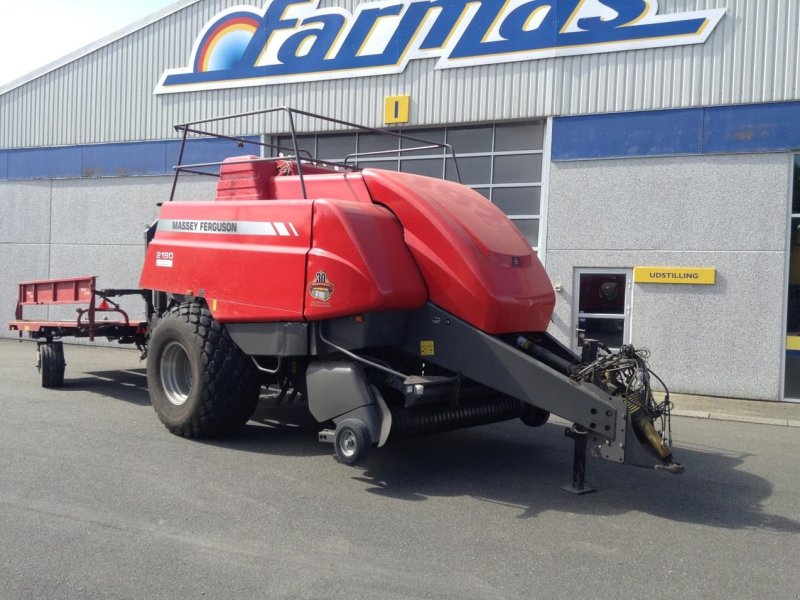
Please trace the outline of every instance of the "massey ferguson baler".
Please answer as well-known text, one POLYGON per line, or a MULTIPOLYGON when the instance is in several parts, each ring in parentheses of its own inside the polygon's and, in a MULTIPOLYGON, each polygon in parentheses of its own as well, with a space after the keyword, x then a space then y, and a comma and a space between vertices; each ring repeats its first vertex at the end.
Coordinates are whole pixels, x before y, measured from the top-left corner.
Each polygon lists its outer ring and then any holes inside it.
MULTIPOLYGON (((670 448, 669 399, 655 403, 646 353, 627 346, 613 352, 588 339, 579 357, 547 333, 556 298, 546 273, 526 239, 498 208, 470 188, 445 180, 357 166, 361 153, 336 164, 314 158, 298 149, 294 119, 324 117, 282 107, 256 114, 286 114, 293 141, 289 148, 258 142, 261 156, 235 156, 220 163, 178 164, 175 178, 186 172, 219 177, 214 200, 165 202, 147 236, 146 255, 138 290, 93 290, 73 300, 89 302, 91 323, 33 322, 22 320, 22 305, 54 302, 50 295, 38 302, 32 295, 49 282, 21 283, 21 298, 13 328, 38 338, 43 385, 58 385, 63 378, 63 352, 57 340, 66 335, 100 335, 139 345, 146 355, 149 396, 160 419, 171 432, 191 438, 231 434, 252 416, 264 385, 280 396, 302 397, 321 426, 320 440, 332 442, 338 459, 351 465, 395 437, 434 433, 517 418, 534 427, 544 425, 552 412, 574 424, 565 433, 576 440, 572 491, 582 492, 586 449, 607 460, 679 473, 684 468, 673 460, 670 448), (109 297, 139 293, 146 298, 148 318, 142 322, 95 320, 95 311, 122 311, 109 297)), ((228 119, 257 116, 251 113, 176 126, 185 143, 190 135, 215 135, 206 129, 228 119)), ((455 158, 450 147, 383 131, 411 147, 379 154, 436 149, 455 158)), ((241 145, 254 142, 239 137, 218 136, 241 145)), ((379 132, 333 119, 324 119, 338 125, 379 132)))

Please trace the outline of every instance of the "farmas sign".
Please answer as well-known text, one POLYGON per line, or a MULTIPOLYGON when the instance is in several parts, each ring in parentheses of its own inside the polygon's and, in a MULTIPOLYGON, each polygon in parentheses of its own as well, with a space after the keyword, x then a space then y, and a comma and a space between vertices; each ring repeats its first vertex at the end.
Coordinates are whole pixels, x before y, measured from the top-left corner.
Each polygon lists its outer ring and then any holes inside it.
POLYGON ((402 73, 411 59, 438 58, 435 69, 442 69, 578 55, 704 43, 724 16, 726 8, 660 15, 657 0, 389 0, 361 3, 353 13, 340 8, 318 8, 319 1, 273 0, 260 9, 253 7, 235 7, 219 13, 202 30, 196 40, 188 67, 165 71, 154 93, 158 94, 402 73))

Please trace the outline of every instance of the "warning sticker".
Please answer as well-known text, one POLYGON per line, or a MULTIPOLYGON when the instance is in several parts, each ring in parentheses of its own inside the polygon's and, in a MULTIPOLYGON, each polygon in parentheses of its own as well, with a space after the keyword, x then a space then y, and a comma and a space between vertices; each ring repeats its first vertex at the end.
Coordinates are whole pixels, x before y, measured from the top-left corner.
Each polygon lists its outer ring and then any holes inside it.
POLYGON ((434 341, 430 340, 424 340, 420 342, 420 356, 435 356, 435 348, 434 341))

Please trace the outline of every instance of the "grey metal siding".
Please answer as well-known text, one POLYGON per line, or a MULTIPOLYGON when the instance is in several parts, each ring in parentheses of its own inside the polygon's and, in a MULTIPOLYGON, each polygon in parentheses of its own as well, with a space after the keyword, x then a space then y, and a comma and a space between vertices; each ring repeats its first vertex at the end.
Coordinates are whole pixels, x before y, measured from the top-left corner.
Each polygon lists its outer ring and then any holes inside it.
MULTIPOLYGON (((705 45, 632 51, 435 71, 435 59, 412 61, 404 73, 397 75, 156 96, 152 92, 164 69, 186 66, 196 35, 218 11, 241 3, 235 0, 201 0, 146 27, 25 84, 0 95, 0 147, 9 148, 171 138, 173 123, 225 113, 253 110, 273 105, 289 105, 375 126, 381 125, 383 97, 399 92, 412 95, 412 125, 421 125, 537 118, 552 115, 570 115, 793 100, 800 99, 800 27, 800 3, 796 0, 661 0, 661 14, 726 7, 727 14, 705 45)), ((242 131, 282 129, 281 125, 253 121, 242 125, 242 131)), ((323 127, 304 121, 301 127, 312 131, 323 127)), ((352 11, 356 0, 337 3, 352 11)))

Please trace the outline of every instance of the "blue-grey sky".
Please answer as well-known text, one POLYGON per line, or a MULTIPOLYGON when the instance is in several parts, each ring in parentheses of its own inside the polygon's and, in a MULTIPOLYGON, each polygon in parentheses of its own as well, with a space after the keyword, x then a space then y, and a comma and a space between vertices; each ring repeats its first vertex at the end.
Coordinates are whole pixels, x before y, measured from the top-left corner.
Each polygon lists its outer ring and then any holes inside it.
POLYGON ((176 0, 0 0, 0 86, 37 69, 151 14, 166 6, 174 4, 176 0))

